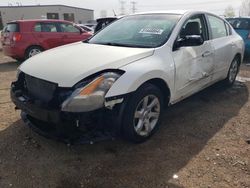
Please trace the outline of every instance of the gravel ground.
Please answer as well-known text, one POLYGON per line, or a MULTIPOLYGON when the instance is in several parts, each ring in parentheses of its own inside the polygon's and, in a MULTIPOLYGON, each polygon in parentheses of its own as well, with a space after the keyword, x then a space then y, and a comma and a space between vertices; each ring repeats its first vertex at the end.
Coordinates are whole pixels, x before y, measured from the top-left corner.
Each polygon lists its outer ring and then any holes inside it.
POLYGON ((240 74, 243 78, 236 82, 232 88, 225 89, 217 85, 211 87, 166 110, 160 131, 147 142, 139 145, 134 145, 121 140, 109 141, 91 145, 69 146, 44 138, 29 130, 20 119, 19 112, 14 110, 14 105, 10 102, 9 93, 10 82, 15 78, 17 63, 11 59, 3 56, 0 52, 0 158, 0 188, 12 187, 21 188, 78 188, 82 187, 91 188, 111 188, 115 187, 130 188, 180 188, 184 187, 201 188, 217 187, 239 188, 250 187, 250 146, 247 142, 250 138, 250 101, 249 96, 250 82, 246 81, 250 76, 250 66, 243 65, 240 74))

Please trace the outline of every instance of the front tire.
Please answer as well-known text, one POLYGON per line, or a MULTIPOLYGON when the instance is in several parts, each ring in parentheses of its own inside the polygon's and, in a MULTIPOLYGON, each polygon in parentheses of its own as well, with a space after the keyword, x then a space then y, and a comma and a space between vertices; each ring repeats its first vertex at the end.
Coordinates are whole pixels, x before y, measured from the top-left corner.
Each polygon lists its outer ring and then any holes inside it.
POLYGON ((139 88, 129 100, 126 107, 125 106, 125 111, 123 121, 123 134, 126 139, 132 142, 136 143, 140 143, 145 141, 151 137, 155 133, 159 126, 163 110, 163 97, 162 93, 159 88, 151 84, 145 84, 139 88))

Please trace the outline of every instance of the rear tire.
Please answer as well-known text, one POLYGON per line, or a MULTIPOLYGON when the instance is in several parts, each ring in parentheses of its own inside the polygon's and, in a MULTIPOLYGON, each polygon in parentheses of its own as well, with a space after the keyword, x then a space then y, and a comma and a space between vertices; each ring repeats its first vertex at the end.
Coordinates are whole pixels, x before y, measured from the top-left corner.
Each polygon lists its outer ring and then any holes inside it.
POLYGON ((155 133, 159 126, 163 110, 163 97, 162 93, 159 88, 151 84, 145 84, 139 88, 129 100, 125 109, 123 120, 122 128, 124 137, 128 140, 135 143, 140 143, 145 141, 151 137, 155 133))
POLYGON ((236 79, 237 75, 239 71, 240 63, 240 59, 236 57, 232 62, 229 69, 227 77, 223 82, 224 85, 227 86, 232 86, 234 83, 236 79))
POLYGON ((33 46, 29 47, 26 51, 25 55, 25 59, 27 59, 36 55, 42 52, 43 50, 41 47, 37 46, 33 46))

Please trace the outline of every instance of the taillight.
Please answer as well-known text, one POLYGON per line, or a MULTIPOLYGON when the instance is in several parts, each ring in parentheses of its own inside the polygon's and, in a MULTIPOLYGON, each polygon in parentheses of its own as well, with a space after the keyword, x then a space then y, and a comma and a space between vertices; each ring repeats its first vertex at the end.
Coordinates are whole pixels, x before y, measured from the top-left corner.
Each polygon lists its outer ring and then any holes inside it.
POLYGON ((19 33, 15 33, 13 36, 13 41, 16 42, 20 41, 21 39, 21 34, 19 33))

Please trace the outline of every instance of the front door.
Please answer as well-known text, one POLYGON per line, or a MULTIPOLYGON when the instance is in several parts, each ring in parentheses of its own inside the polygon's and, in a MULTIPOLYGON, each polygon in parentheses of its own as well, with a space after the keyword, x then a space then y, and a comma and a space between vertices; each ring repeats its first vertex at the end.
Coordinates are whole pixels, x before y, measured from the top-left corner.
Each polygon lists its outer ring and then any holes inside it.
POLYGON ((63 44, 67 44, 83 40, 84 38, 84 33, 82 34, 81 30, 73 25, 74 24, 66 23, 59 23, 61 31, 62 38, 63 44))
POLYGON ((187 21, 182 28, 177 39, 184 39, 188 36, 198 35, 202 37, 204 41, 203 45, 195 46, 184 46, 177 49, 173 52, 173 56, 175 63, 176 68, 175 83, 175 92, 176 100, 181 99, 201 89, 211 82, 214 65, 214 53, 213 48, 209 39, 207 26, 205 16, 203 15, 196 15, 187 20, 187 21))

